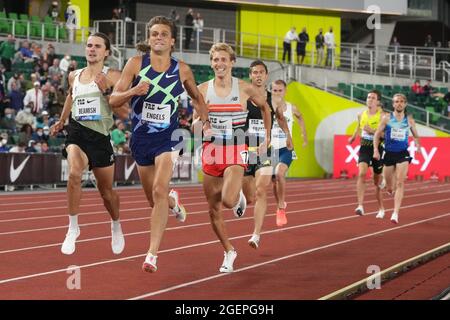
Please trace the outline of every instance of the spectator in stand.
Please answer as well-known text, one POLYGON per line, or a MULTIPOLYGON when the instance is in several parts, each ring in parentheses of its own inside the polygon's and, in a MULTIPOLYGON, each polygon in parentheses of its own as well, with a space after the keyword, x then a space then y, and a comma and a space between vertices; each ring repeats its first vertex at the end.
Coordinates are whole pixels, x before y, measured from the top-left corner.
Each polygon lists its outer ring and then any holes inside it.
POLYGON ((315 39, 317 55, 317 65, 321 66, 323 61, 324 55, 324 38, 322 28, 319 29, 319 34, 316 35, 315 39))
POLYGON ((18 141, 20 144, 20 142, 24 143, 25 146, 27 146, 29 142, 32 138, 33 133, 33 129, 31 125, 27 123, 28 124, 24 124, 20 130, 18 137, 18 141))
POLYGON ((35 126, 37 128, 44 128, 45 131, 45 127, 50 127, 50 123, 49 114, 46 110, 42 111, 41 115, 36 117, 36 121, 35 126))
POLYGON ((36 148, 37 142, 35 140, 31 139, 30 141, 29 139, 28 146, 25 150, 25 152, 30 153, 37 153, 38 151, 37 146, 36 148))
POLYGON ((14 110, 10 108, 6 108, 4 112, 5 112, 5 116, 1 118, 0 119, 0 129, 5 129, 9 131, 7 132, 14 133, 16 132, 16 123, 14 115, 14 110))
POLYGON ((326 48, 327 46, 327 52, 326 61, 325 65, 333 67, 333 61, 335 46, 335 40, 332 27, 330 27, 329 30, 330 31, 326 33, 324 37, 326 48))
POLYGON ((287 57, 287 63, 291 63, 291 47, 292 49, 291 42, 297 40, 296 28, 294 27, 292 27, 286 34, 283 41, 283 53, 282 60, 284 63, 286 55, 287 57))
POLYGON ((32 53, 32 58, 36 64, 40 64, 40 63, 43 58, 42 47, 41 45, 36 43, 32 43, 31 47, 32 53))
POLYGON ((58 1, 53 1, 50 7, 49 7, 47 15, 51 17, 54 23, 56 23, 58 22, 59 12, 60 10, 58 5, 58 1))
POLYGON ((43 153, 49 153, 50 151, 48 143, 48 141, 45 141, 45 140, 41 142, 41 148, 40 152, 43 153))
POLYGON ((41 87, 40 82, 35 80, 34 84, 34 88, 27 91, 25 97, 23 101, 24 105, 29 105, 30 102, 33 102, 32 111, 33 114, 41 113, 39 112, 44 109, 43 100, 43 93, 40 87, 41 87))
POLYGON ((204 21, 200 13, 197 13, 195 18, 194 23, 195 37, 197 37, 199 42, 201 41, 201 35, 203 31, 204 23, 204 21))
POLYGON ((15 38, 10 34, 8 34, 7 39, 7 40, 2 42, 0 45, 0 54, 1 62, 4 66, 6 70, 6 71, 10 72, 11 70, 12 58, 13 60, 16 51, 15 48, 15 38))
POLYGON ((28 41, 26 40, 25 39, 22 43, 20 48, 19 51, 23 60, 23 62, 30 63, 34 62, 34 59, 32 58, 33 54, 33 52, 30 48, 30 45, 28 41))
POLYGON ((48 76, 49 74, 50 79, 54 79, 53 78, 55 75, 59 77, 60 78, 63 72, 62 71, 59 66, 60 62, 60 60, 56 58, 54 59, 53 60, 53 64, 49 67, 48 72, 48 76))
POLYGON ((12 147, 9 151, 9 153, 25 153, 25 150, 27 146, 27 143, 21 142, 19 142, 17 146, 12 147))
POLYGON ((180 16, 179 15, 176 11, 176 9, 172 9, 169 16, 171 20, 172 20, 175 25, 178 25, 180 20, 180 16))
POLYGON ((429 48, 435 47, 435 44, 433 40, 432 41, 432 37, 429 33, 426 38, 424 46, 427 47, 431 47, 429 48))
POLYGON ((21 130, 22 127, 27 124, 31 126, 34 125, 35 119, 35 118, 31 112, 32 107, 34 102, 30 102, 29 104, 24 107, 24 109, 20 110, 16 116, 15 121, 16 119, 16 124, 17 130, 21 130))
POLYGON ((428 82, 423 86, 423 95, 427 97, 428 96, 432 96, 434 92, 434 88, 431 83, 432 83, 432 80, 430 79, 426 81, 428 82))
POLYGON ((111 137, 116 152, 121 148, 123 152, 128 153, 128 146, 126 145, 127 139, 125 130, 125 126, 121 120, 117 120, 116 123, 116 127, 111 133, 111 137))
POLYGON ((7 99, 9 100, 9 107, 13 109, 16 115, 20 110, 22 110, 24 106, 24 105, 23 101, 24 97, 23 93, 17 89, 17 85, 16 82, 12 82, 11 85, 11 89, 7 95, 7 99))
POLYGON ((297 46, 296 50, 297 54, 297 64, 303 64, 304 58, 306 54, 306 46, 309 41, 309 36, 307 32, 306 33, 306 28, 305 26, 302 30, 302 31, 298 36, 297 46), (299 58, 299 57, 301 57, 301 62, 299 58))
POLYGON ((194 13, 192 8, 189 8, 186 15, 185 20, 185 26, 186 26, 184 30, 185 30, 185 49, 189 49, 192 35, 193 31, 194 23, 194 13))
POLYGON ((47 126, 43 128, 42 127, 38 128, 36 128, 36 131, 32 134, 31 139, 37 142, 46 141, 50 140, 49 139, 49 127, 47 126))
MULTIPOLYGON (((9 151, 9 147, 7 146, 8 142, 8 134, 5 132, 4 132, 0 134, 0 153, 4 153, 9 151)), ((1 122, 1 118, 0 120, 1 122)))
POLYGON ((20 91, 22 87, 22 83, 20 79, 20 73, 14 73, 14 75, 8 80, 7 87, 8 92, 11 92, 12 90, 12 83, 15 83, 16 85, 16 90, 18 90, 20 91))
POLYGON ((420 81, 418 80, 416 80, 412 86, 411 89, 412 92, 416 94, 416 96, 419 96, 423 94, 423 89, 421 85, 420 86, 420 81))
POLYGON ((394 36, 391 43, 391 46, 394 47, 393 49, 395 50, 395 47, 399 47, 400 45, 400 44, 396 36, 394 36))
POLYGON ((49 66, 52 66, 54 61, 56 58, 55 50, 54 46, 50 43, 48 43, 47 48, 43 55, 43 61, 47 62, 49 66))
POLYGON ((65 55, 63 59, 62 58, 59 64, 59 69, 60 69, 62 73, 67 73, 69 65, 70 65, 71 57, 70 55, 65 55))

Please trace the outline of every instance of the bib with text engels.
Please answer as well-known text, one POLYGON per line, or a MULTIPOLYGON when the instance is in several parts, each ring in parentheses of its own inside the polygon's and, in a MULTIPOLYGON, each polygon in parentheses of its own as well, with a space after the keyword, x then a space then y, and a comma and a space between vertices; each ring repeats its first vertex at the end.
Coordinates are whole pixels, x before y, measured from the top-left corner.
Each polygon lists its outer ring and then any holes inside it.
POLYGON ((99 121, 102 119, 100 105, 100 97, 87 97, 83 98, 77 98, 75 102, 75 112, 74 116, 77 121, 99 121))
POLYGON ((232 118, 228 117, 215 116, 210 114, 209 117, 211 127, 213 135, 213 136, 228 139, 232 137, 233 135, 233 131, 232 118))
POLYGON ((403 128, 393 128, 395 127, 391 128, 390 137, 392 140, 403 141, 406 139, 406 130, 403 128))
POLYGON ((144 101, 142 111, 142 115, 141 120, 150 124, 157 124, 165 126, 170 126, 171 110, 171 104, 159 104, 147 102, 144 101))
POLYGON ((265 137, 265 132, 266 134, 264 123, 265 122, 261 119, 249 119, 249 123, 248 132, 252 135, 258 136, 261 137, 265 137))

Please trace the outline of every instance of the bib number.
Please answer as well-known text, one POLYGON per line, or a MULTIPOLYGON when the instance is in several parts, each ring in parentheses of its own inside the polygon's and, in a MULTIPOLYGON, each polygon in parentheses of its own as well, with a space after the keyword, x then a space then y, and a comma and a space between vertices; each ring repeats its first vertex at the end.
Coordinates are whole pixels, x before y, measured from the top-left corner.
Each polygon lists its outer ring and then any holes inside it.
POLYGON ((232 136, 232 119, 230 118, 215 116, 210 116, 210 122, 212 131, 214 136, 219 137, 231 138, 232 136))
POLYGON ((392 127, 390 136, 392 140, 403 141, 406 139, 406 130, 401 128, 393 128, 392 127))
POLYGON ((168 125, 170 124, 171 108, 169 104, 164 105, 144 102, 142 112, 142 120, 150 123, 168 125))
POLYGON ((100 101, 100 97, 94 97, 92 98, 78 98, 75 103, 75 119, 79 121, 97 121, 101 120, 100 101))
POLYGON ((263 120, 259 119, 249 119, 249 133, 256 136, 263 137, 265 136, 265 129, 263 120))

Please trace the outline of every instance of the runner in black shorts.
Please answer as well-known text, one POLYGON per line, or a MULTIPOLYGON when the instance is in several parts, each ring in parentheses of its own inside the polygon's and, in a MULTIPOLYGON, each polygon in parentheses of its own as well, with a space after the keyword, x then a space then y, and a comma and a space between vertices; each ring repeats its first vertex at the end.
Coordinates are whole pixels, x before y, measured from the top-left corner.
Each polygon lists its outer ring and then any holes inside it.
MULTIPOLYGON (((265 138, 265 134, 264 125, 261 112, 251 100, 247 100, 247 106, 248 110, 247 121, 248 128, 247 135, 249 150, 249 164, 244 175, 243 190, 249 204, 254 201, 256 192, 256 201, 254 211, 254 221, 255 221, 253 234, 248 242, 251 247, 258 248, 260 240, 260 235, 264 219, 267 209, 267 186, 271 183, 272 170, 270 148, 264 153, 260 153, 257 148, 265 138)), ((272 119, 276 118, 279 123, 284 127, 285 132, 289 132, 287 124, 281 110, 276 114, 272 106, 272 94, 266 90, 266 83, 268 79, 268 70, 266 65, 260 60, 256 60, 250 64, 250 77, 252 84, 265 99, 269 105, 272 119)))
POLYGON ((110 140, 110 131, 114 123, 113 118, 113 112, 118 116, 124 119, 128 117, 128 104, 121 105, 113 109, 109 104, 109 97, 111 90, 119 79, 121 72, 104 66, 104 62, 111 52, 110 41, 107 36, 101 33, 96 33, 88 37, 85 52, 88 67, 74 71, 69 74, 69 90, 60 119, 51 129, 52 136, 62 129, 69 118, 68 135, 63 154, 67 158, 69 169, 69 175, 67 186, 69 222, 69 228, 61 248, 61 253, 69 255, 75 251, 75 244, 80 232, 78 224, 78 214, 80 210, 81 192, 81 181, 84 170, 88 167, 92 170, 96 180, 97 187, 102 197, 104 205, 111 217, 112 240, 111 244, 113 253, 119 254, 123 251, 125 243, 119 219, 119 198, 116 192, 112 189, 114 178, 114 155, 110 140))
MULTIPOLYGON (((353 135, 349 140, 349 144, 353 143, 357 135, 360 134, 361 138, 361 143, 359 153, 358 166, 359 172, 357 180, 357 195, 358 205, 354 212, 359 215, 364 215, 364 210, 363 206, 365 189, 366 188, 365 181, 367 172, 369 167, 372 166, 373 170, 373 180, 377 190, 375 192, 379 207, 378 215, 384 215, 384 208, 381 189, 383 188, 382 173, 383 168, 382 161, 373 158, 373 137, 380 123, 383 112, 380 103, 381 94, 376 89, 368 93, 366 101, 367 109, 358 114, 358 124, 353 135)), ((382 154, 383 150, 380 144, 378 151, 382 154)))

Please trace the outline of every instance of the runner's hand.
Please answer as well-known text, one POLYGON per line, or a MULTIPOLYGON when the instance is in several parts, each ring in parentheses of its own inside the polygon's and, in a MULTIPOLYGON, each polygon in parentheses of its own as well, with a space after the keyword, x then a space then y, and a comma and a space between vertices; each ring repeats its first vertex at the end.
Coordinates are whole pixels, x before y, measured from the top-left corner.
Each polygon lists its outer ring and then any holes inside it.
POLYGON ((292 139, 292 138, 289 134, 286 141, 286 145, 288 150, 292 150, 294 149, 294 145, 292 139))
POLYGON ((270 144, 270 140, 266 139, 259 145, 257 152, 259 156, 260 155, 261 155, 267 152, 269 144, 270 144))
POLYGON ((60 131, 64 128, 65 121, 60 120, 50 127, 50 135, 53 136, 54 136, 60 131))
POLYGON ((379 160, 380 160, 380 154, 378 150, 376 150, 378 149, 374 150, 373 157, 374 159, 379 160))
POLYGON ((94 80, 94 81, 97 85, 103 94, 107 89, 108 88, 106 75, 102 72, 100 72, 96 77, 94 80))
POLYGON ((146 81, 140 81, 138 85, 133 88, 134 92, 134 95, 138 96, 142 96, 148 93, 150 86, 150 82, 146 81))

